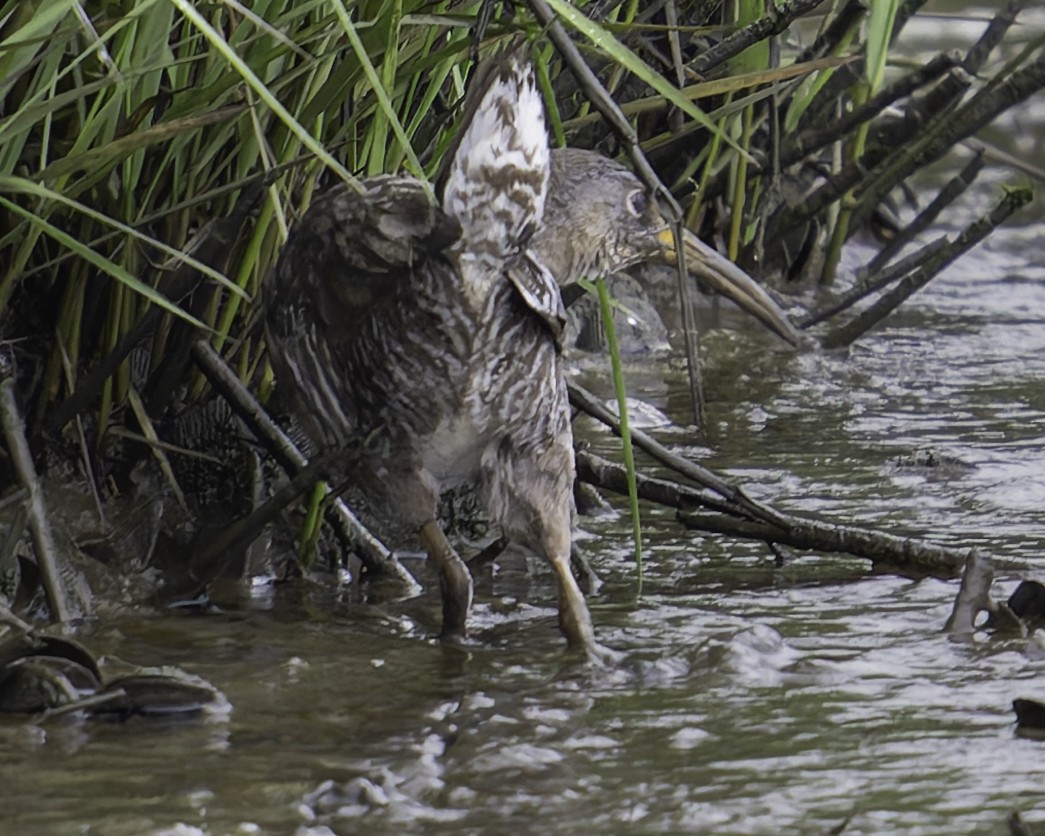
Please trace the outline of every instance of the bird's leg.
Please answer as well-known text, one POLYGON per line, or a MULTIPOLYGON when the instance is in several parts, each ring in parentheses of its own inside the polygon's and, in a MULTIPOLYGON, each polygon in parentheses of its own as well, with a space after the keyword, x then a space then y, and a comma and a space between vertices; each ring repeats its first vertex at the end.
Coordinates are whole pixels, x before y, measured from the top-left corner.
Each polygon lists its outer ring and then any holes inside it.
POLYGON ((472 579, 463 561, 450 544, 436 520, 430 520, 421 526, 419 536, 422 546, 438 568, 443 606, 442 636, 464 636, 466 632, 466 621, 472 598, 472 579))
POLYGON ((581 651, 594 656, 598 646, 595 639, 591 618, 583 595, 571 570, 568 556, 562 559, 554 559, 550 561, 556 573, 558 582, 559 625, 571 651, 581 651))

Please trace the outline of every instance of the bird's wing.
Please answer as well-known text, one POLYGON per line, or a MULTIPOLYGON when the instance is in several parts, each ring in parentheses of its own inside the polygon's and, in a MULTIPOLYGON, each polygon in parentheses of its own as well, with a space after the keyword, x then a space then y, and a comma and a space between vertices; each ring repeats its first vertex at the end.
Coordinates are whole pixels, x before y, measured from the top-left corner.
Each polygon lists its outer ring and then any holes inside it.
POLYGON ((530 63, 520 51, 499 58, 483 76, 486 85, 478 102, 462 129, 442 190, 442 205, 445 212, 460 223, 462 231, 460 250, 482 258, 506 259, 522 251, 542 220, 550 170, 550 159, 543 104, 530 63))
POLYGON ((290 337, 300 326, 303 311, 307 320, 334 325, 341 331, 351 333, 353 323, 365 321, 373 307, 396 292, 397 288, 409 282, 414 270, 426 259, 441 253, 460 237, 460 226, 433 204, 421 182, 411 177, 383 176, 365 180, 362 194, 345 186, 336 186, 316 200, 294 228, 278 262, 266 282, 265 292, 269 326, 277 337, 290 337))
POLYGON ((505 271, 512 283, 530 309, 537 314, 548 328, 558 347, 562 349, 562 336, 566 322, 566 313, 560 289, 555 278, 543 264, 529 253, 509 263, 505 271))

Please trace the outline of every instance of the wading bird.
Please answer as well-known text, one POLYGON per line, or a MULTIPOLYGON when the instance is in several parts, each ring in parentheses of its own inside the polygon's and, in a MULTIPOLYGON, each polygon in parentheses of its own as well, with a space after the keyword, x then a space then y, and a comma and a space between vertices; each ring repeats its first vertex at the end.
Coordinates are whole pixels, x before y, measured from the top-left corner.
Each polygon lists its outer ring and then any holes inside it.
MULTIPOLYGON (((343 474, 351 501, 377 533, 407 532, 417 537, 439 570, 444 635, 463 635, 472 594, 471 576, 435 519, 440 492, 463 483, 477 484, 491 518, 508 538, 547 559, 557 577, 560 627, 571 648, 598 653, 587 605, 570 569, 574 450, 560 342, 565 316, 558 285, 611 273, 653 257, 674 258, 675 242, 655 203, 631 172, 594 152, 549 149, 542 102, 528 61, 514 53, 489 66, 439 184, 439 203, 433 202, 427 184, 407 176, 379 176, 362 181, 362 191, 342 184, 318 198, 298 222, 264 288, 267 336, 279 387, 290 390, 299 419, 320 449, 353 451, 343 474)), ((783 313, 746 275, 693 238, 685 240, 689 264, 790 340, 795 335, 783 313)))

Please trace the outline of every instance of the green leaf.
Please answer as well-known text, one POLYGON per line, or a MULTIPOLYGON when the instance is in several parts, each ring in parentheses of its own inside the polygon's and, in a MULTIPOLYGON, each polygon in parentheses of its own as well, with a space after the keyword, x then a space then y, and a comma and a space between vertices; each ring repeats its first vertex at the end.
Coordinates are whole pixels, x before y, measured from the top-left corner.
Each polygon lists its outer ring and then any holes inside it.
POLYGON ((613 318, 610 296, 604 279, 599 278, 595 283, 600 305, 600 310, 610 356, 613 379, 617 398, 623 456, 627 473, 628 493, 633 532, 634 551, 637 569, 638 586, 641 592, 643 572, 641 517, 639 512, 636 471, 628 418, 627 396, 613 318))
POLYGON ((173 303, 154 289, 126 271, 124 268, 90 249, 62 230, 55 227, 44 219, 21 207, 0 195, 0 204, 12 212, 26 219, 64 247, 74 252, 85 260, 166 311, 205 331, 211 332, 206 325, 173 303))
POLYGON ((646 83, 673 104, 713 134, 719 136, 740 154, 748 155, 744 150, 679 90, 603 27, 587 17, 566 0, 548 0, 548 4, 562 18, 584 35, 622 67, 646 83))

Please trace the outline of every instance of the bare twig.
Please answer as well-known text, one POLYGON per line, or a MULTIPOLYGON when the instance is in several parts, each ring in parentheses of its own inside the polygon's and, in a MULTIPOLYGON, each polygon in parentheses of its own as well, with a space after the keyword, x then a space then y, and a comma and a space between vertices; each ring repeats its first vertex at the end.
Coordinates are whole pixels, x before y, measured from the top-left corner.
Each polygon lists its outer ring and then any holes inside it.
POLYGON ((18 407, 14 389, 15 379, 14 362, 9 348, 5 348, 0 355, 0 418, 12 464, 19 482, 28 493, 27 503, 30 527, 37 564, 53 622, 69 622, 74 616, 70 602, 63 586, 57 551, 50 525, 48 512, 41 484, 35 468, 25 433, 25 425, 18 407))
POLYGON ((981 241, 1014 212, 1029 203, 1033 192, 1027 187, 1009 189, 1001 201, 987 214, 969 226, 948 246, 944 248, 920 268, 897 284, 893 290, 884 295, 859 316, 824 337, 822 344, 825 348, 837 348, 850 344, 879 322, 912 295, 923 287, 945 267, 981 241))
MULTIPOLYGON (((724 499, 716 492, 699 489, 668 480, 636 474, 636 478, 639 498, 669 507, 690 509, 698 506, 733 515, 739 513, 736 504, 724 499)), ((583 482, 627 496, 627 473, 624 467, 584 450, 579 450, 576 455, 577 477, 583 482)))
POLYGON ((909 224, 905 224, 897 233, 868 264, 856 272, 856 277, 860 279, 873 273, 882 267, 907 244, 929 227, 942 211, 958 199, 976 179, 984 165, 983 152, 979 150, 960 173, 953 177, 929 204, 909 224))
MULTIPOLYGON (((221 394, 240 418, 288 474, 295 477, 308 467, 308 460, 270 417, 237 377, 226 365, 208 341, 200 339, 193 347, 193 358, 217 392, 221 394)), ((343 543, 355 551, 368 569, 399 581, 411 589, 417 586, 411 575, 382 543, 369 532, 344 501, 338 497, 327 511, 327 517, 343 543)), ((269 520, 260 514, 254 521, 261 521, 255 536, 269 520)))
POLYGON ((897 262, 886 270, 862 281, 823 308, 800 319, 796 324, 801 329, 806 329, 818 324, 848 309, 873 293, 883 289, 898 279, 912 272, 937 255, 949 242, 948 236, 941 236, 920 249, 897 262))
MULTIPOLYGON (((944 578, 957 577, 972 550, 947 548, 921 539, 878 532, 863 528, 788 515, 790 530, 783 532, 771 525, 713 513, 680 511, 678 517, 686 527, 707 532, 777 543, 806 550, 849 554, 872 562, 878 571, 890 571, 905 575, 926 575, 944 578)), ((1022 564, 1005 562, 1008 568, 1019 568, 1022 564)))
MULTIPOLYGON (((741 488, 729 483, 710 470, 673 453, 651 437, 640 430, 632 428, 630 432, 633 443, 667 466, 689 479, 723 497, 738 513, 779 526, 786 527, 787 523, 777 511, 748 497, 741 488)), ((570 382, 568 386, 570 401, 573 406, 602 422, 619 435, 620 425, 617 417, 611 412, 588 391, 570 382)))
POLYGON ((192 577, 196 584, 188 597, 197 597, 205 592, 211 583, 220 576, 236 557, 257 538, 266 525, 275 520, 284 509, 318 481, 325 478, 333 462, 328 458, 314 461, 301 470, 285 485, 265 502, 249 514, 215 533, 208 534, 207 540, 193 553, 190 568, 192 577))
MULTIPOLYGON (((859 527, 774 511, 785 524, 785 529, 770 523, 755 521, 738 514, 737 507, 712 493, 665 480, 639 476, 638 480, 639 496, 648 501, 680 509, 678 518, 687 528, 812 551, 845 553, 871 561, 878 571, 892 571, 906 575, 929 575, 946 578, 956 577, 975 550, 953 549, 918 538, 900 536, 859 527), (695 506, 710 509, 714 513, 694 511, 695 506)), ((577 457, 578 477, 582 480, 622 495, 626 493, 626 476, 623 467, 582 450, 577 457)), ((1006 561, 1006 568, 1017 568, 1022 564, 1006 561)))

